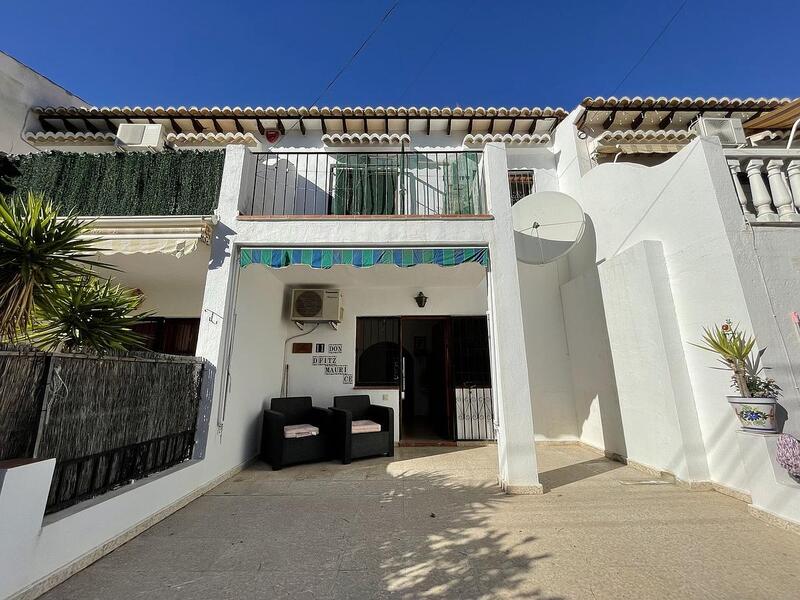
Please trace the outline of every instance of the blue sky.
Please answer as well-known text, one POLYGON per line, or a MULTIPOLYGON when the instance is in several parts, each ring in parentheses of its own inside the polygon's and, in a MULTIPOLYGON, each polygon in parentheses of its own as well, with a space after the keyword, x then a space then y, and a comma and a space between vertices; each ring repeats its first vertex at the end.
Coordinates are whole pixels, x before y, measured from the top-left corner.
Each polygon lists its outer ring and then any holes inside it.
MULTIPOLYGON (((134 2, 87 0, 72 2, 37 0, 35 10, 26 2, 3 2, 2 49, 95 105, 310 105, 396 0, 350 1, 141 0, 134 2)), ((393 105, 574 106, 585 96, 610 95, 680 6, 683 0, 549 1, 401 0, 397 8, 335 85, 321 98, 319 105, 393 105)), ((800 69, 796 44, 800 5, 797 0, 773 0, 769 2, 689 0, 668 29, 624 83, 616 95, 717 96, 800 96, 800 69)))

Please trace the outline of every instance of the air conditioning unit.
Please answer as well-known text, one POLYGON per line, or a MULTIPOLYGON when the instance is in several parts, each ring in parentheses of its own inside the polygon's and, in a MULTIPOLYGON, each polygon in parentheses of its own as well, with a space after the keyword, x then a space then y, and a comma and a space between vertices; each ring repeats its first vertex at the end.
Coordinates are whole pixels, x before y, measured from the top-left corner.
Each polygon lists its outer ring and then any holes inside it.
POLYGON ((336 289, 293 289, 292 293, 291 312, 291 320, 297 322, 323 322, 340 323, 343 318, 343 311, 341 291, 336 289))
POLYGON ((746 139, 741 119, 735 118, 722 118, 700 117, 690 128, 702 137, 719 137, 722 146, 738 146, 745 143, 746 139))
POLYGON ((163 125, 159 124, 120 124, 118 128, 115 146, 125 150, 136 151, 147 151, 162 150, 165 142, 165 134, 163 125))

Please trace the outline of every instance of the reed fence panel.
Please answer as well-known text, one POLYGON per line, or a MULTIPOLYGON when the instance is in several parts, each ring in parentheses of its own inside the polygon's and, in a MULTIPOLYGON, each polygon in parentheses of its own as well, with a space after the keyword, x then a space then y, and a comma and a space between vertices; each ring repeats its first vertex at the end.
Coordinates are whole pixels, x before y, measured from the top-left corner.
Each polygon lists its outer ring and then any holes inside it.
POLYGON ((27 349, 14 349, 3 345, 0 349, 0 460, 32 456, 35 444, 43 395, 43 387, 48 361, 46 354, 27 349))
POLYGON ((46 512, 53 512, 167 468, 192 457, 196 431, 204 364, 200 358, 137 352, 118 353, 100 356, 73 354, 2 351, 0 357, 0 439, 4 458, 35 457, 57 459, 46 512))

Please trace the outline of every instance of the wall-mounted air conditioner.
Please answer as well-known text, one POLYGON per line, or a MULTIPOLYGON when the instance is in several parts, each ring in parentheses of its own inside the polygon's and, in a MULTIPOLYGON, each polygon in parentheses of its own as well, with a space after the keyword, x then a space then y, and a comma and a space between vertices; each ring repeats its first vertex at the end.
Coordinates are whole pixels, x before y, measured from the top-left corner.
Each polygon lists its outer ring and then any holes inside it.
POLYGON ((692 130, 696 132, 698 136, 705 137, 709 137, 713 136, 719 138, 722 146, 738 146, 745 143, 746 139, 741 119, 735 118, 723 118, 701 117, 691 126, 692 130))
POLYGON ((147 151, 162 150, 165 142, 165 134, 163 125, 159 124, 120 124, 116 135, 115 146, 130 151, 147 151))
POLYGON ((292 293, 291 312, 291 320, 297 322, 325 322, 338 323, 342 321, 343 311, 341 291, 337 289, 293 289, 292 293))

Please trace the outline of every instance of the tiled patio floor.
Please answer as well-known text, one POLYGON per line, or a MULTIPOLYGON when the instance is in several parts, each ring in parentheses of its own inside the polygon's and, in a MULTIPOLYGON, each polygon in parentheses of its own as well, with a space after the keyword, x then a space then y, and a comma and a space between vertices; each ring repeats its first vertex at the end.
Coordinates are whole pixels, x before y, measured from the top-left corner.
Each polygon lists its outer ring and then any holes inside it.
POLYGON ((714 492, 695 492, 665 483, 574 446, 539 447, 541 478, 548 492, 542 496, 505 496, 495 485, 496 448, 490 447, 399 448, 394 459, 372 459, 345 466, 333 463, 290 468, 275 473, 260 465, 239 474, 48 593, 46 599, 159 599, 388 598, 687 599, 795 599, 800 597, 800 536, 772 527, 748 515, 745 504, 714 492))

